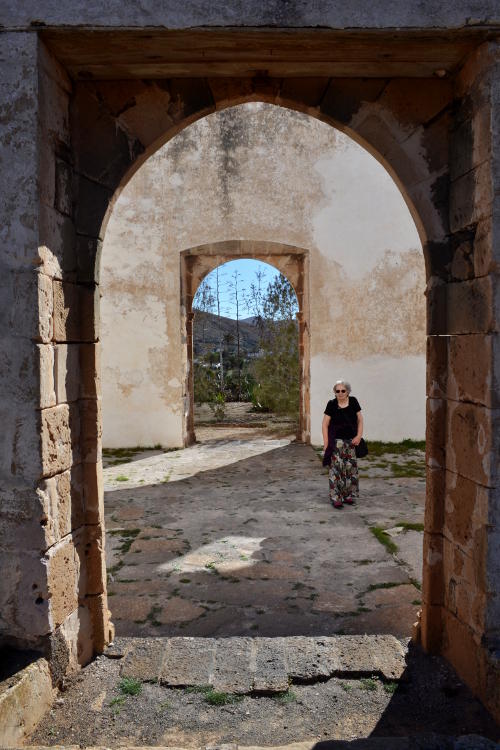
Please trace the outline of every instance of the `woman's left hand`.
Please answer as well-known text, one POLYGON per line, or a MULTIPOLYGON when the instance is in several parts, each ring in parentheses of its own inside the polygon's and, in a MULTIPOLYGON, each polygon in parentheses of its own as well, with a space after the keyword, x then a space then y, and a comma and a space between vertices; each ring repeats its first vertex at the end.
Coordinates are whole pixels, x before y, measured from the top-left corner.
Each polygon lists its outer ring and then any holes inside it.
POLYGON ((361 437, 356 436, 356 437, 351 440, 352 445, 356 446, 359 445, 360 441, 361 441, 361 437))

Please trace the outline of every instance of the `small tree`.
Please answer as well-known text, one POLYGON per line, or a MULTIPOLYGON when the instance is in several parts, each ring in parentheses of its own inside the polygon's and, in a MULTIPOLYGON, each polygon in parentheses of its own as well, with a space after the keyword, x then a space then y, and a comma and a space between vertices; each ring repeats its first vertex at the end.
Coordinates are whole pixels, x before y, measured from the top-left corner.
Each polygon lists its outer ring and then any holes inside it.
POLYGON ((209 281, 206 277, 199 286, 194 297, 192 307, 195 316, 194 320, 196 325, 201 325, 202 329, 202 349, 204 355, 205 349, 206 339, 205 341, 207 323, 210 315, 213 313, 215 306, 215 297, 209 281))
POLYGON ((268 287, 262 299, 262 321, 260 326, 261 352, 254 365, 254 373, 257 384, 253 392, 254 403, 260 408, 284 414, 297 415, 299 407, 299 369, 298 330, 295 315, 298 309, 295 293, 289 281, 281 273, 268 287))

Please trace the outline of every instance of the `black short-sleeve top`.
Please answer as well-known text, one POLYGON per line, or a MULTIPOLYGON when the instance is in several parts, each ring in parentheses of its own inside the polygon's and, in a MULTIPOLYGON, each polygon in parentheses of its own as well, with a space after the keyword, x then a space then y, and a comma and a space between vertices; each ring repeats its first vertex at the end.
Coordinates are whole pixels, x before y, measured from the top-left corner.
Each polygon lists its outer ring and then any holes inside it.
POLYGON ((348 405, 344 408, 339 407, 337 399, 330 400, 327 405, 324 414, 330 416, 329 432, 333 429, 335 438, 344 439, 351 439, 355 437, 357 433, 357 415, 361 408, 357 398, 349 396, 348 401, 348 405))

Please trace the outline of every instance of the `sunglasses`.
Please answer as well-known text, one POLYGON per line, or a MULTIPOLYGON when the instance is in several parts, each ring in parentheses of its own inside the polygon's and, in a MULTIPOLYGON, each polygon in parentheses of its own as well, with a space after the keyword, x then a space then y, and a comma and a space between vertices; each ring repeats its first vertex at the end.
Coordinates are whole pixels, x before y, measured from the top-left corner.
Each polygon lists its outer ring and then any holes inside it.
POLYGON ((338 389, 340 390, 335 390, 335 393, 346 393, 346 389, 338 389))

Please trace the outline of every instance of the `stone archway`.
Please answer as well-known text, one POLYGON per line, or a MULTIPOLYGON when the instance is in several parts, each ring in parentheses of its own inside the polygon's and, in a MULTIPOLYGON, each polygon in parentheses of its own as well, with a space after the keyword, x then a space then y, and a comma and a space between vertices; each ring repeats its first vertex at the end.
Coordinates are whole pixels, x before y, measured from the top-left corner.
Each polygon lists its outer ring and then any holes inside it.
POLYGON ((194 392, 192 355, 193 323, 192 302, 197 288, 204 277, 217 266, 239 258, 250 258, 271 264, 287 277, 295 290, 299 311, 297 315, 299 344, 299 376, 300 382, 299 419, 297 438, 300 442, 310 443, 310 383, 309 338, 310 334, 309 311, 308 254, 306 250, 276 242, 262 242, 243 240, 232 240, 203 245, 181 252, 181 309, 183 313, 182 328, 186 330, 187 362, 184 391, 187 395, 187 413, 185 433, 189 444, 195 440, 194 425, 194 392))
POLYGON ((392 71, 366 79, 366 63, 351 62, 348 77, 330 77, 299 68, 288 58, 278 75, 251 73, 236 79, 229 60, 220 64, 217 78, 203 78, 185 62, 182 79, 160 75, 146 82, 123 71, 121 81, 82 80, 75 58, 83 48, 67 32, 45 37, 53 52, 32 35, 17 35, 7 78, 18 107, 11 163, 19 168, 8 192, 16 199, 8 209, 5 290, 12 336, 4 342, 8 367, 4 463, 6 537, 4 553, 16 572, 2 592, 2 633, 6 641, 49 648, 55 679, 103 648, 113 633, 108 621, 103 547, 98 344, 98 256, 110 206, 126 180, 152 152, 185 125, 218 108, 244 101, 267 101, 307 112, 349 133, 382 162, 400 186, 421 232, 428 269, 428 468, 422 630, 423 647, 443 654, 497 715, 500 709, 497 650, 499 641, 498 466, 498 383, 495 254, 496 221, 494 203, 497 155, 495 137, 498 120, 498 48, 493 42, 464 48, 450 70, 426 71, 425 79, 394 77, 392 71))

